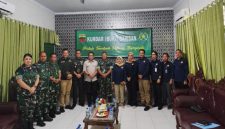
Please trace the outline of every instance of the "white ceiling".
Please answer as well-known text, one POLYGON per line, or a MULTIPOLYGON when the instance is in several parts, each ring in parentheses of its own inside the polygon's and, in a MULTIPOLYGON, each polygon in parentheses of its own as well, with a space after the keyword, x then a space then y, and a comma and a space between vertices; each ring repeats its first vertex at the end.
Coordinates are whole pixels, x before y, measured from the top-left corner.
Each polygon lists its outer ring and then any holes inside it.
POLYGON ((175 3, 179 1, 180 0, 83 0, 85 1, 83 5, 80 1, 81 0, 34 0, 36 1, 42 5, 48 8, 54 12, 58 13, 67 12, 75 12, 92 11, 96 11, 115 10, 125 10, 136 9, 163 8, 172 8, 175 4, 175 3))

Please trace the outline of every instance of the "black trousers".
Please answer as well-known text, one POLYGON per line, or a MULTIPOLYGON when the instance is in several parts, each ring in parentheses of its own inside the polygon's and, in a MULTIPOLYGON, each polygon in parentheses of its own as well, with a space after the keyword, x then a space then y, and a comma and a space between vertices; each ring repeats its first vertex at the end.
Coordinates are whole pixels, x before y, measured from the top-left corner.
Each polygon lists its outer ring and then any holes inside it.
POLYGON ((98 95, 97 92, 98 94, 98 81, 89 82, 85 81, 85 88, 88 104, 88 106, 92 106, 90 105, 95 104, 95 101, 98 95))
POLYGON ((154 105, 160 107, 162 106, 162 88, 161 84, 159 84, 158 85, 157 80, 152 80, 153 94, 154 101, 154 105))
POLYGON ((132 81, 127 82, 127 86, 126 84, 128 92, 128 104, 132 106, 137 106, 137 95, 138 87, 137 89, 138 85, 138 81, 134 79, 130 80, 132 81))
POLYGON ((168 106, 172 105, 172 96, 171 98, 172 94, 171 96, 172 92, 172 87, 169 83, 168 81, 164 81, 162 84, 162 99, 163 105, 168 105, 168 106))
POLYGON ((174 81, 174 85, 175 89, 183 89, 188 88, 186 84, 185 86, 183 81, 174 81))
POLYGON ((73 104, 77 105, 75 104, 77 104, 77 100, 79 97, 79 103, 80 105, 84 105, 85 101, 85 90, 83 78, 77 79, 79 78, 73 78, 73 83, 72 81, 73 88, 72 86, 73 90, 73 104))

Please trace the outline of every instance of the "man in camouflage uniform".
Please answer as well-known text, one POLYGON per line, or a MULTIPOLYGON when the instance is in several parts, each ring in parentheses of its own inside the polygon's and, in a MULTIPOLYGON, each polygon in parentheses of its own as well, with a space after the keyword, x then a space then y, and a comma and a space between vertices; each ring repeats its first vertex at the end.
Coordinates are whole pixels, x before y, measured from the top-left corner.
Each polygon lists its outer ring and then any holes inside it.
POLYGON ((112 97, 111 79, 112 66, 112 62, 110 62, 107 58, 107 54, 106 52, 102 52, 102 58, 103 59, 99 60, 97 69, 99 74, 99 82, 100 88, 99 93, 99 97, 107 99, 111 99, 112 97))
POLYGON ((39 60, 36 64, 37 68, 38 68, 38 72, 40 76, 40 85, 37 90, 37 93, 38 103, 41 109, 41 111, 36 110, 36 112, 35 114, 38 120, 38 121, 42 121, 42 118, 45 121, 50 121, 54 120, 49 116, 49 104, 50 106, 49 89, 50 71, 49 62, 47 62, 47 57, 46 52, 41 51, 39 55, 39 60))
POLYGON ((20 85, 17 88, 17 100, 19 108, 21 114, 21 118, 22 124, 21 123, 22 129, 34 129, 33 126, 33 120, 34 116, 33 115, 37 102, 36 93, 35 94, 39 81, 39 77, 36 66, 32 65, 32 55, 28 54, 25 54, 24 57, 24 64, 17 69, 16 72, 16 80, 18 85, 20 85))
POLYGON ((54 52, 52 55, 51 53, 50 60, 50 72, 51 70, 50 79, 50 85, 49 83, 50 91, 50 96, 49 94, 50 100, 50 104, 49 111, 50 109, 49 115, 50 117, 55 118, 55 114, 59 114, 62 112, 57 111, 57 107, 59 95, 60 88, 59 84, 61 80, 61 72, 58 65, 57 60, 57 56, 54 52))
POLYGON ((77 89, 78 87, 79 100, 79 104, 80 106, 84 106, 85 98, 85 94, 84 87, 83 82, 84 84, 83 71, 83 66, 84 60, 81 56, 81 52, 80 50, 76 50, 75 59, 73 60, 74 68, 74 73, 72 85, 73 85, 73 105, 72 107, 73 109, 76 105, 77 101, 77 89))

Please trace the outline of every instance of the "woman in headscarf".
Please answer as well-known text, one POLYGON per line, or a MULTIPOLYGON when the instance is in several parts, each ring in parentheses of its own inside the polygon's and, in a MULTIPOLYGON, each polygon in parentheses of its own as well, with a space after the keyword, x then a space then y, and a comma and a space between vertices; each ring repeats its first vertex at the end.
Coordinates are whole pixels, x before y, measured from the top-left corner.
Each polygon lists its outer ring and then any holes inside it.
POLYGON ((121 106, 124 106, 124 94, 125 88, 126 74, 124 66, 124 61, 122 57, 120 56, 119 55, 116 59, 116 62, 113 67, 112 73, 112 77, 113 89, 114 89, 117 103, 121 106))

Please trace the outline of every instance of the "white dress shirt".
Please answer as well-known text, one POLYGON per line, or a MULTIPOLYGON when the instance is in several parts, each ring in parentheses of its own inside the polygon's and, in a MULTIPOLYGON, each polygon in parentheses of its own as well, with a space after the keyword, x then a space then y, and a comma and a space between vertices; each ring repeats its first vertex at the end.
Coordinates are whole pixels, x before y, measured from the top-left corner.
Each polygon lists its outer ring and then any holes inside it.
MULTIPOLYGON (((91 74, 95 73, 97 70, 98 62, 95 60, 89 61, 91 60, 86 60, 84 63, 83 67, 83 71, 88 73, 91 74)), ((90 77, 85 74, 84 79, 84 80, 88 82, 97 81, 97 73, 94 78, 91 79, 90 77)))

